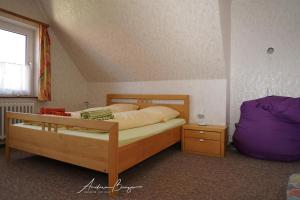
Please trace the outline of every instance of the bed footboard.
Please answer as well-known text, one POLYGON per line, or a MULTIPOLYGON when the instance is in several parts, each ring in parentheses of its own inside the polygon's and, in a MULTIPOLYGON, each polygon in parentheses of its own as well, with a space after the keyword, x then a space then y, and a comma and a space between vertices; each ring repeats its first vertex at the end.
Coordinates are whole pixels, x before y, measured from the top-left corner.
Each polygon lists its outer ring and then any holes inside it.
POLYGON ((75 119, 66 117, 50 116, 44 116, 35 114, 8 112, 6 112, 5 117, 6 145, 6 150, 5 154, 8 161, 10 160, 11 149, 16 149, 65 162, 102 172, 108 173, 109 179, 108 187, 112 187, 118 179, 118 123, 92 120, 75 119), (109 141, 103 141, 90 138, 81 137, 63 134, 58 132, 57 125, 72 126, 83 128, 97 129, 109 132, 109 141), (41 129, 38 130, 16 126, 11 123, 13 119, 36 122, 42 124, 41 129))

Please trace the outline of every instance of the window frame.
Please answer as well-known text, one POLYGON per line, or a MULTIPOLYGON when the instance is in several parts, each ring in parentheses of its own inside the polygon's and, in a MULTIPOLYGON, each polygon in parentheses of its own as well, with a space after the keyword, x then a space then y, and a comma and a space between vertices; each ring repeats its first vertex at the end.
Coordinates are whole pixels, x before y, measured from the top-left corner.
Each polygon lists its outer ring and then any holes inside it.
POLYGON ((30 91, 28 95, 14 95, 0 94, 0 98, 8 97, 9 98, 21 98, 36 97, 37 77, 36 79, 37 63, 38 59, 37 58, 37 51, 38 47, 37 46, 38 42, 37 36, 38 38, 38 29, 35 27, 7 18, 0 16, 0 29, 14 33, 24 35, 26 36, 26 41, 25 60, 25 64, 29 65, 30 69, 30 91))

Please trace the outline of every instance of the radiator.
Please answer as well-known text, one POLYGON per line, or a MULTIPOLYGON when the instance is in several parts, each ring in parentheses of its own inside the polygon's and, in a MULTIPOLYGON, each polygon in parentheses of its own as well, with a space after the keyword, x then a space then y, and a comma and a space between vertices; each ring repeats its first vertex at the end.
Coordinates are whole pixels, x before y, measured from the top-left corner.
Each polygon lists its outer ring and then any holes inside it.
MULTIPOLYGON (((4 122, 5 112, 8 111, 18 112, 27 113, 33 113, 34 109, 34 103, 0 103, 0 140, 4 140, 5 138, 4 126, 4 122)), ((13 120, 12 123, 17 123, 20 121, 16 120, 13 120)))

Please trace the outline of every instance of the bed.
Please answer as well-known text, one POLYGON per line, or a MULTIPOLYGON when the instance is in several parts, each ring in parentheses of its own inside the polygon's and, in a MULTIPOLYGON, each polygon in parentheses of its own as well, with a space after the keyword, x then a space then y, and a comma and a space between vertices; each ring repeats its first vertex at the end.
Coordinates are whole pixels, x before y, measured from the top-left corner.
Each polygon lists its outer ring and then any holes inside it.
MULTIPOLYGON (((112 188, 118 179, 118 175, 122 172, 174 144, 181 140, 181 134, 182 122, 172 122, 172 125, 162 128, 156 127, 156 132, 149 133, 144 136, 132 141, 126 140, 130 135, 119 133, 118 123, 105 121, 77 119, 68 117, 48 116, 33 114, 10 112, 6 112, 5 119, 6 141, 6 150, 5 152, 6 158, 9 162, 11 155, 11 150, 15 149, 43 156, 94 170, 108 174, 108 185, 111 195, 115 193, 112 188), (79 127, 89 129, 95 129, 107 132, 105 139, 86 135, 79 135, 67 130, 63 132, 58 128, 59 126, 74 127, 79 127), (43 125, 39 129, 24 125, 18 125, 11 123, 16 120, 37 122, 43 125), (125 135, 125 140, 121 138, 125 135)), ((189 119, 189 95, 149 95, 127 94, 108 94, 106 100, 108 105, 115 103, 122 103, 127 100, 140 106, 140 108, 144 108, 155 105, 161 105, 169 107, 179 111, 180 117, 187 123, 189 119)), ((159 126, 166 126, 166 123, 158 125, 159 126)), ((134 132, 139 132, 138 127, 134 132)))

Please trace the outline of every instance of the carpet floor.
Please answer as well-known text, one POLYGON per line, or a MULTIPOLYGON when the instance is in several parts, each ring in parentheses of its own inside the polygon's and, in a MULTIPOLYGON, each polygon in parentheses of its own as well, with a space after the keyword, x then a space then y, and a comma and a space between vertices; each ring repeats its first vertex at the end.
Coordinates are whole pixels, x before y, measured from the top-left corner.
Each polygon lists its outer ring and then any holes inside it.
MULTIPOLYGON (((170 199, 217 200, 282 200, 286 199, 286 185, 290 174, 300 172, 300 162, 287 163, 258 160, 244 156, 233 150, 228 150, 226 157, 222 159, 218 158, 199 156, 180 152, 180 147, 176 145, 167 149, 123 173, 120 176, 122 186, 144 186, 141 188, 132 189, 131 193, 127 193, 123 188, 115 199, 161 199, 166 200, 170 199)), ((16 151, 13 152, 11 162, 6 162, 4 158, 4 147, 0 148, 0 200, 40 200, 45 199, 54 200, 101 199, 111 199, 108 195, 103 193, 101 189, 95 190, 91 190, 88 194, 87 189, 80 193, 77 193, 94 178, 93 186, 100 184, 104 187, 107 183, 107 175, 105 174, 46 158, 16 151)))

